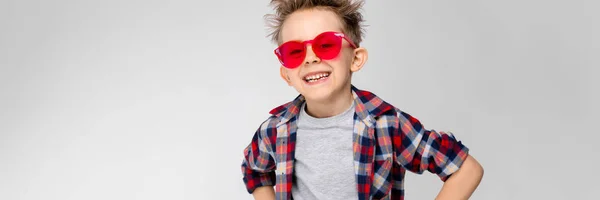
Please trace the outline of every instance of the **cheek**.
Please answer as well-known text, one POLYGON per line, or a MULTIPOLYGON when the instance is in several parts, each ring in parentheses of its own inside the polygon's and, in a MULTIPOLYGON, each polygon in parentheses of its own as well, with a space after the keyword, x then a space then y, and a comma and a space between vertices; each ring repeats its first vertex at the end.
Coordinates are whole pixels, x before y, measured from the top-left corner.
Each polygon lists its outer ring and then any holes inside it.
POLYGON ((354 55, 354 53, 352 49, 345 48, 341 53, 340 51, 339 62, 340 62, 349 67, 353 59, 354 55))
POLYGON ((302 80, 302 78, 299 73, 299 72, 296 71, 294 72, 291 74, 290 73, 290 78, 292 82, 299 83, 301 83, 305 80, 302 80))
POLYGON ((296 78, 297 70, 293 70, 285 69, 287 70, 285 74, 288 78, 289 80, 293 82, 296 78))
POLYGON ((345 51, 340 53, 340 57, 339 55, 336 59, 330 60, 332 62, 330 62, 332 66, 337 69, 347 69, 349 70, 352 63, 352 59, 353 55, 351 54, 354 52, 349 52, 345 51))

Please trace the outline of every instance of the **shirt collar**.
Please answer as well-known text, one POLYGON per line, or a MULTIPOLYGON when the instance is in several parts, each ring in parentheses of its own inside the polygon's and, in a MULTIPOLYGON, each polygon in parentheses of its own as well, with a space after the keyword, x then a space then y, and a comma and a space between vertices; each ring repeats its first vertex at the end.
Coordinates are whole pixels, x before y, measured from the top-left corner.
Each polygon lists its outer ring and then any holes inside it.
MULTIPOLYGON (((355 105, 355 112, 360 119, 366 124, 369 125, 373 123, 375 118, 379 116, 392 109, 393 106, 384 101, 372 93, 364 90, 359 90, 353 85, 351 85, 351 89, 354 97, 355 105)), ((294 100, 285 104, 279 106, 271 110, 269 113, 279 118, 280 122, 276 125, 279 126, 287 122, 298 115, 302 106, 305 101, 305 99, 302 95, 298 95, 294 100)))

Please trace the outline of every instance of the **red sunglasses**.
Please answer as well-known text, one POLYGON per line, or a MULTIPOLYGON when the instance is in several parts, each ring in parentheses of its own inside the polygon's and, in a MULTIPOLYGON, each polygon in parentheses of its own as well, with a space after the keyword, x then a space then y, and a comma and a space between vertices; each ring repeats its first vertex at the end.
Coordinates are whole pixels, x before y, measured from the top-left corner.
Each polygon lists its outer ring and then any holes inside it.
POLYGON ((323 60, 328 60, 333 59, 337 57, 341 50, 342 44, 344 38, 353 48, 357 48, 355 44, 342 33, 336 32, 323 32, 315 37, 314 39, 301 42, 299 41, 289 41, 284 43, 274 50, 274 52, 283 66, 290 69, 293 69, 301 65, 305 58, 307 49, 307 44, 312 44, 312 49, 316 56, 323 60))

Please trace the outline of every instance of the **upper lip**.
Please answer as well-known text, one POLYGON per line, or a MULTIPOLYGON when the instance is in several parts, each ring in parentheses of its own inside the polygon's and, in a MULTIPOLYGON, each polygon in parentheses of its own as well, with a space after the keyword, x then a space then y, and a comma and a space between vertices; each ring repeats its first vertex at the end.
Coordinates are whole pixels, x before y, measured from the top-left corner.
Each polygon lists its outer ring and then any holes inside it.
POLYGON ((302 78, 305 79, 306 79, 306 77, 322 73, 332 73, 329 71, 314 71, 316 72, 311 72, 303 75, 302 78))

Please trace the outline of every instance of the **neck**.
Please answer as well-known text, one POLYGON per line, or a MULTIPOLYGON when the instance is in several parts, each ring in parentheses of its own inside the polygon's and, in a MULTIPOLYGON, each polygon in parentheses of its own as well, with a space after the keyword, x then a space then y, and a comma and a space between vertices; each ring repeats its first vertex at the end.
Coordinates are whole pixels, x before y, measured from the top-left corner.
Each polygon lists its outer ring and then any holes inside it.
POLYGON ((352 101, 354 100, 350 86, 343 88, 343 90, 336 93, 332 94, 332 98, 330 98, 324 101, 317 101, 306 99, 306 112, 310 115, 316 118, 322 118, 331 117, 342 113, 352 105, 352 101))

